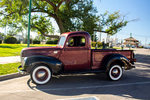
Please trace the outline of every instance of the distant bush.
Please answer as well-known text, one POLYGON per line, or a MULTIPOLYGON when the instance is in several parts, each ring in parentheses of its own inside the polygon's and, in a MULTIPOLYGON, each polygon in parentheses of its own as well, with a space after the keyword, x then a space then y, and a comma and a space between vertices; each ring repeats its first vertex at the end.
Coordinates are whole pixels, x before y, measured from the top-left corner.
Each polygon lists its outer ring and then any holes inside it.
POLYGON ((139 46, 139 48, 143 48, 143 46, 139 46))
POLYGON ((97 42, 98 47, 101 47, 102 46, 102 42, 97 42))
POLYGON ((55 44, 57 44, 59 39, 56 39, 52 42, 55 44))
POLYGON ((0 43, 1 45, 2 41, 0 38, 0 43))
POLYGON ((51 40, 49 40, 45 43, 48 44, 53 44, 55 43, 51 40))
POLYGON ((96 46, 96 42, 91 42, 91 46, 94 47, 96 46))
POLYGON ((34 39, 33 42, 33 44, 40 44, 40 41, 36 39, 34 39))
POLYGON ((106 43, 105 46, 109 46, 109 43, 106 43))
MULTIPOLYGON (((26 38, 23 40, 23 44, 27 44, 27 42, 28 38, 26 38)), ((32 44, 32 39, 30 37, 30 44, 32 44)))
POLYGON ((5 44, 6 43, 14 44, 17 43, 17 39, 15 37, 11 36, 7 36, 4 40, 5 44))
POLYGON ((20 44, 22 42, 18 40, 16 44, 20 44))

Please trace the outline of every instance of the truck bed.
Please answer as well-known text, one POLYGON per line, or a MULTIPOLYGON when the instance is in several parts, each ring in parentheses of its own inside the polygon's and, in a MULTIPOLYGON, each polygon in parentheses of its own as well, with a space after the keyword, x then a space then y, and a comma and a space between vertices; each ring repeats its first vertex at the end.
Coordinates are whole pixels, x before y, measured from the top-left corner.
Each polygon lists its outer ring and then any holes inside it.
POLYGON ((103 68, 102 61, 104 58, 106 56, 110 54, 120 54, 124 56, 130 60, 132 56, 133 51, 131 50, 123 50, 109 49, 91 49, 91 52, 92 56, 91 54, 92 59, 91 57, 92 61, 92 69, 96 69, 103 68))

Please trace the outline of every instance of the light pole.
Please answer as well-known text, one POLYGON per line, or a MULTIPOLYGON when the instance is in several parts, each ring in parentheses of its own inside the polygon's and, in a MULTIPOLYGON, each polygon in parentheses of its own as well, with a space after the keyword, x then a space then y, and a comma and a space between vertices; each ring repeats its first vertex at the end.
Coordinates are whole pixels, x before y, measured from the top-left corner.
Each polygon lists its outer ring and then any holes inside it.
POLYGON ((29 14, 28 27, 28 39, 27 44, 29 45, 27 45, 29 48, 30 40, 30 23, 31 11, 31 1, 33 0, 30 0, 29 5, 29 14))
POLYGON ((130 48, 128 49, 131 49, 131 41, 132 33, 130 33, 130 48))

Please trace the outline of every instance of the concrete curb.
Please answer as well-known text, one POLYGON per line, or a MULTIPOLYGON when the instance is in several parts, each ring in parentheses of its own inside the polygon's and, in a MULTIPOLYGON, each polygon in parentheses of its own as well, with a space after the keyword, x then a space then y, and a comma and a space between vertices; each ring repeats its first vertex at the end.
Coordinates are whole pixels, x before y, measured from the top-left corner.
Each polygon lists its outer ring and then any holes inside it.
POLYGON ((14 74, 9 74, 0 76, 0 81, 2 81, 14 78, 25 76, 30 74, 26 74, 16 73, 12 73, 14 74))

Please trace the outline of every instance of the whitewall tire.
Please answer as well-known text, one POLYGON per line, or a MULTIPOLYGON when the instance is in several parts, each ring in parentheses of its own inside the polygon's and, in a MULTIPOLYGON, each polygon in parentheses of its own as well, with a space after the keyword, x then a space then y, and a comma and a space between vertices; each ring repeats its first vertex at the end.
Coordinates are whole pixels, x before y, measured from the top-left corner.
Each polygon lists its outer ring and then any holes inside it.
POLYGON ((119 80, 122 76, 123 72, 121 66, 116 64, 113 64, 110 68, 108 73, 107 74, 109 79, 114 80, 112 81, 116 81, 119 80))
POLYGON ((47 84, 45 83, 49 82, 50 78, 51 78, 51 74, 52 74, 50 69, 46 66, 42 65, 42 66, 35 67, 32 72, 31 75, 31 79, 32 79, 34 83, 39 84, 47 84))

